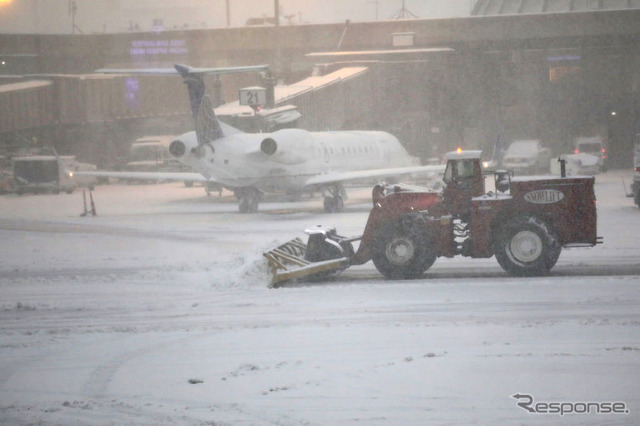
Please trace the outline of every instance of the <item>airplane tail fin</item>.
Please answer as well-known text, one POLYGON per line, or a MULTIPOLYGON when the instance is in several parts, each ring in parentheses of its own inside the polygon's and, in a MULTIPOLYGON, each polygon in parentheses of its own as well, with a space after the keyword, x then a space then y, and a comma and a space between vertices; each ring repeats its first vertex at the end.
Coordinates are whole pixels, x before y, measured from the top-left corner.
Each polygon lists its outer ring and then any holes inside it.
POLYGON ((184 82, 188 88, 190 103, 195 124, 198 143, 200 149, 208 143, 225 136, 221 124, 215 115, 211 99, 207 93, 206 86, 203 79, 203 75, 219 75, 236 73, 259 72, 269 72, 269 65, 239 66, 211 68, 199 68, 177 64, 172 68, 128 69, 110 69, 106 68, 97 70, 98 73, 115 74, 154 75, 170 75, 178 73, 183 77, 184 82))
POLYGON ((199 147, 220 138, 224 137, 224 133, 215 114, 211 99, 207 92, 205 84, 201 73, 193 72, 190 67, 181 65, 175 65, 176 69, 183 78, 184 82, 187 86, 190 99, 190 104, 195 124, 196 133, 199 147))
POLYGON ((491 159, 491 163, 494 164, 494 165, 498 163, 501 147, 500 134, 498 134, 495 142, 491 159))

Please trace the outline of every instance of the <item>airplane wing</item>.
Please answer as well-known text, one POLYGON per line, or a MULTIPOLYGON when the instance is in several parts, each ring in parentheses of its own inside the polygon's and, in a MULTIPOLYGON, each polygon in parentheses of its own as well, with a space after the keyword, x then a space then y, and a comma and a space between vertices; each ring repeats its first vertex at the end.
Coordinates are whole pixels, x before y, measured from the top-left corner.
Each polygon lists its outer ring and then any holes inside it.
POLYGON ((420 166, 380 169, 343 172, 330 172, 326 174, 319 175, 309 178, 304 184, 308 186, 321 185, 334 183, 351 181, 375 177, 398 176, 416 174, 439 173, 443 173, 445 169, 445 165, 430 165, 426 166, 420 166))
MULTIPOLYGON (((215 75, 220 75, 233 73, 252 72, 257 72, 269 70, 269 65, 242 66, 228 67, 206 68, 191 67, 184 65, 177 65, 185 69, 186 69, 192 74, 215 75)), ((176 68, 147 68, 121 69, 103 68, 95 71, 96 73, 113 74, 161 75, 178 75, 179 73, 176 68)))
POLYGON ((168 180, 173 181, 210 182, 214 182, 212 180, 208 179, 199 173, 191 172, 139 172, 117 171, 74 171, 73 175, 84 176, 103 177, 125 179, 134 179, 149 180, 164 181, 168 180))

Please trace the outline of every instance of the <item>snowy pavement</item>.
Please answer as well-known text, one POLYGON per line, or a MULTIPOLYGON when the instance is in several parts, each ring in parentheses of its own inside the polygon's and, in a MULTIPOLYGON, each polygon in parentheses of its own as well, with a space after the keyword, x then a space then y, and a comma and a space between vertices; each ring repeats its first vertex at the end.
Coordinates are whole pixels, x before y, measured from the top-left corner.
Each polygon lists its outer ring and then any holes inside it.
POLYGON ((370 204, 370 188, 353 188, 344 213, 324 215, 320 198, 290 203, 268 198, 258 214, 240 215, 231 195, 207 197, 201 187, 186 188, 178 184, 102 186, 93 191, 98 217, 82 217, 82 194, 0 196, 0 424, 94 425, 113 424, 320 425, 365 424, 640 424, 640 244, 640 211, 624 193, 621 177, 629 181, 628 173, 615 171, 597 176, 598 226, 605 243, 596 247, 564 250, 550 277, 514 278, 506 275, 493 259, 439 259, 420 281, 385 281, 371 263, 350 269, 332 281, 268 289, 269 276, 261 251, 301 234, 304 228, 318 224, 333 225, 343 234, 356 235, 362 232, 370 204))

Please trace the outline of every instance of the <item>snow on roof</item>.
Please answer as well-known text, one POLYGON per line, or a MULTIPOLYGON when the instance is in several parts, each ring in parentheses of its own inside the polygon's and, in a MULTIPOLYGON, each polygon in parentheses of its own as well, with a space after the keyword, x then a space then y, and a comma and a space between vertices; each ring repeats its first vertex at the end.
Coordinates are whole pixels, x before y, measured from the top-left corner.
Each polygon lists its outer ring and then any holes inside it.
POLYGON ((369 51, 348 51, 326 52, 317 52, 306 54, 305 56, 310 58, 319 57, 328 57, 326 56, 337 57, 356 56, 369 55, 373 56, 382 55, 412 54, 419 53, 434 53, 453 52, 455 49, 444 47, 446 48, 425 48, 403 49, 367 50, 369 51))
MULTIPOLYGON (((274 95, 276 103, 281 103, 301 94, 322 88, 335 83, 355 77, 368 71, 368 67, 346 67, 322 76, 313 76, 306 78, 291 85, 276 86, 274 89, 274 95)), ((253 111, 251 107, 239 104, 239 100, 219 106, 215 110, 216 115, 243 115, 241 114, 253 115, 253 111)))
POLYGON ((537 0, 478 0, 473 9, 471 15, 476 16, 507 15, 539 14, 550 13, 569 13, 614 10, 628 10, 640 8, 640 2, 625 0, 613 0, 601 1, 587 0, 561 1, 557 0, 553 1, 537 0))
POLYGON ((476 159, 481 157, 482 151, 480 150, 465 150, 461 151, 452 151, 445 154, 445 157, 447 160, 452 159, 476 159))
POLYGON ((600 136, 592 136, 590 137, 578 137, 574 138, 574 144, 593 143, 602 143, 604 139, 600 136))
POLYGON ((540 142, 539 140, 518 140, 511 143, 507 149, 507 153, 511 154, 515 153, 520 154, 529 154, 537 152, 540 142))
POLYGON ((49 81, 39 80, 31 80, 17 83, 13 83, 2 85, 0 85, 0 92, 7 92, 23 90, 49 86, 53 84, 49 81))
POLYGON ((277 86, 275 89, 275 94, 276 102, 283 101, 307 91, 315 90, 335 83, 355 77, 368 71, 368 67, 346 67, 322 76, 312 76, 288 86, 277 86))
POLYGON ((16 157, 15 156, 14 161, 57 161, 57 158, 54 156, 34 155, 32 156, 26 156, 16 157))
POLYGON ((172 135, 149 135, 145 136, 139 138, 134 141, 134 144, 140 145, 141 144, 155 144, 160 143, 168 145, 178 136, 172 135))

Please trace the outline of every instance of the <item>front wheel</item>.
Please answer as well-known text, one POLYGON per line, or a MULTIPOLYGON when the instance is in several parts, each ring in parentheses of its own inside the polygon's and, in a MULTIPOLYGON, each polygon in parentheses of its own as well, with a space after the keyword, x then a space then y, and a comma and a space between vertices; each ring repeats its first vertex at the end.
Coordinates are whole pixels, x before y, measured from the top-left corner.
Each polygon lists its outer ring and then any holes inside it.
POLYGON ((413 279, 422 277, 423 273, 436 261, 436 255, 432 248, 425 227, 423 218, 416 217, 411 219, 406 218, 389 224, 381 229, 374 241, 373 245, 372 260, 379 272, 389 279, 413 279))
POLYGON ((546 275, 555 264, 561 252, 561 246, 554 234, 545 223, 533 217, 517 220, 507 225, 498 235, 495 250, 495 255, 498 262, 504 270, 513 275, 520 276, 535 276, 546 275))
POLYGON ((338 195, 339 196, 325 197, 324 200, 324 209, 326 213, 336 213, 341 212, 344 208, 344 202, 342 197, 338 195))

